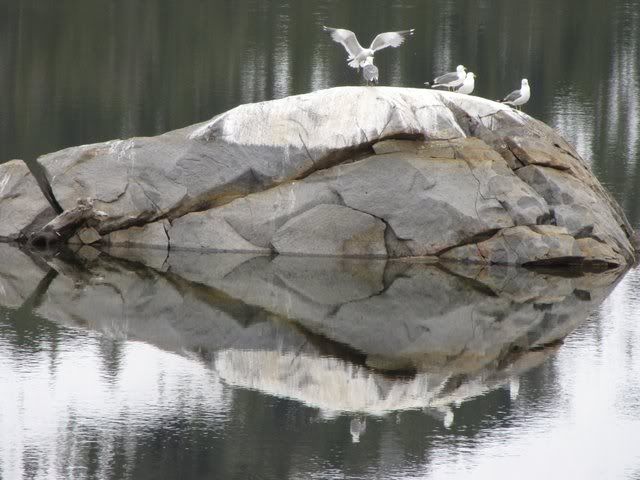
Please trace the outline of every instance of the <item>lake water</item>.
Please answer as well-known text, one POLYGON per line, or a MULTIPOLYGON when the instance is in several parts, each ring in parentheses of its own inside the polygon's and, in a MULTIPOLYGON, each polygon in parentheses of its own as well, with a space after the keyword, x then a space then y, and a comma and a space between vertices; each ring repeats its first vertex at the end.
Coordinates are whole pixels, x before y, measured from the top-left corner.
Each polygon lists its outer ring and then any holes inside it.
MULTIPOLYGON (((262 479, 581 478, 640 478, 640 271, 593 273, 487 269, 392 262, 188 254, 116 249, 102 254, 88 247, 74 254, 28 254, 0 244, 0 478, 262 479)), ((72 145, 161 132, 203 120, 243 102, 266 100, 338 85, 360 84, 357 74, 344 65, 345 53, 320 30, 322 24, 353 29, 364 44, 379 31, 415 27, 417 32, 403 47, 377 53, 381 84, 414 87, 462 62, 478 74, 476 94, 497 99, 528 77, 534 96, 524 110, 558 129, 576 147, 623 206, 633 225, 640 226, 640 0, 446 0, 168 1, 0 0, 0 162, 18 157, 32 163, 39 155, 72 145)))

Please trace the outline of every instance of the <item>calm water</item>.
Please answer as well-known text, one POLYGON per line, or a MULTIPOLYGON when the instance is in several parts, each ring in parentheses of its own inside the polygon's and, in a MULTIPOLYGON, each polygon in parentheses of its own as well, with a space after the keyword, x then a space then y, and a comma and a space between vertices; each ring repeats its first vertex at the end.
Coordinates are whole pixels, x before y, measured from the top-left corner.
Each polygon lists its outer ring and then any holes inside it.
MULTIPOLYGON (((33 256, 0 244, 0 478, 126 478, 351 479, 386 478, 640 478, 640 271, 569 276, 504 269, 483 270, 396 263, 186 254, 122 251, 33 256)), ((640 0, 433 0, 429 1, 323 0, 290 1, 224 0, 152 1, 0 0, 0 162, 16 157, 31 162, 41 154, 72 145, 136 135, 150 135, 200 121, 243 102, 264 100, 360 81, 344 64, 344 52, 320 31, 323 24, 352 28, 364 44, 380 30, 416 27, 416 35, 399 49, 380 52, 376 58, 384 85, 420 86, 425 80, 462 62, 478 74, 477 94, 498 99, 528 76, 535 96, 525 110, 563 132, 622 203, 633 225, 640 225, 640 0)))

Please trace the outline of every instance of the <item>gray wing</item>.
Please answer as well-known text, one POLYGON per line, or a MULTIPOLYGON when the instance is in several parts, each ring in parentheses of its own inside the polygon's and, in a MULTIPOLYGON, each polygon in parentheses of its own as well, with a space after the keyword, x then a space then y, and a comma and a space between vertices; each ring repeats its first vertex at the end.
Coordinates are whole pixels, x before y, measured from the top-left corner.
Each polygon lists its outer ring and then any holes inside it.
POLYGON ((363 49, 353 32, 345 29, 339 29, 323 26, 323 30, 329 33, 334 41, 343 45, 346 50, 350 56, 350 58, 356 57, 363 49))
POLYGON ((460 80, 457 72, 450 72, 438 77, 434 79, 434 84, 446 84, 444 85, 460 80))
POLYGON ((394 32, 387 32, 379 34, 376 36, 370 46, 370 49, 374 51, 374 52, 390 46, 396 48, 403 44, 406 38, 407 37, 413 35, 415 29, 411 29, 409 30, 400 31, 394 32))
POLYGON ((520 90, 515 90, 505 97, 501 102, 506 103, 514 102, 515 101, 522 96, 520 90))

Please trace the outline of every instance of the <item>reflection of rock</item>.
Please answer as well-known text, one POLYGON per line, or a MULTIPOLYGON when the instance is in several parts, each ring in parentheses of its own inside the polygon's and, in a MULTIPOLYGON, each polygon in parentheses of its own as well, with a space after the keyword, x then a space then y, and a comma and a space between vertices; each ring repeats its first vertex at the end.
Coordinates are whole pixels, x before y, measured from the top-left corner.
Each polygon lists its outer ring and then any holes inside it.
MULTIPOLYGON (((576 286, 580 281, 589 285, 589 278, 600 278, 596 275, 574 279, 497 267, 481 272, 470 269, 470 279, 463 278, 465 268, 461 266, 454 276, 435 266, 394 262, 337 261, 332 265, 339 273, 331 274, 326 259, 278 257, 272 260, 267 257, 259 257, 218 278, 201 279, 232 296, 262 307, 279 315, 293 319, 309 330, 350 346, 366 355, 368 364, 373 367, 392 370, 408 368, 449 369, 453 366, 462 371, 477 369, 499 357, 508 345, 523 343, 523 348, 552 342, 562 337, 586 317, 586 312, 608 292, 596 287, 589 302, 576 286)), ((616 277, 612 274, 604 274, 610 282, 616 277)))
POLYGON ((4 306, 14 308, 19 308, 36 289, 46 273, 46 267, 44 270, 39 266, 27 255, 14 246, 0 243, 0 306, 4 306))
POLYGON ((336 358, 299 354, 292 352, 229 349, 217 353, 214 364, 215 368, 223 380, 232 385, 259 390, 275 396, 292 398, 322 410, 354 412, 365 412, 372 415, 381 415, 390 411, 415 409, 428 405, 443 384, 446 376, 422 373, 406 379, 385 376, 360 365, 355 365, 336 358))
POLYGON ((213 367, 230 384, 299 400, 328 412, 344 411, 378 414, 393 410, 425 408, 448 426, 454 421, 450 405, 509 384, 512 397, 517 397, 519 375, 547 358, 554 349, 547 346, 560 342, 605 298, 620 274, 616 271, 563 278, 552 273, 500 267, 466 267, 460 264, 441 266, 400 261, 261 256, 248 254, 205 254, 179 252, 157 258, 137 255, 135 250, 112 248, 109 253, 124 257, 118 260, 85 245, 76 255, 48 257, 49 275, 18 250, 5 245, 2 257, 11 260, 0 268, 2 286, 13 294, 3 296, 4 303, 16 307, 37 288, 39 301, 33 305, 41 316, 66 325, 94 329, 113 337, 143 340, 168 350, 213 358, 213 367), (9 274, 13 271, 34 272, 23 281, 9 274), (143 266, 144 260, 157 269, 143 266))
POLYGON ((283 328, 270 321, 270 314, 214 290, 187 282, 180 277, 168 274, 164 275, 134 263, 108 261, 101 257, 75 265, 52 259, 49 264, 60 273, 53 281, 38 311, 42 316, 70 326, 88 327, 113 337, 143 340, 165 349, 179 352, 196 351, 210 351, 238 344, 248 347, 260 347, 264 341, 270 347, 284 338, 295 348, 304 340, 304 336, 297 334, 289 328, 283 328))

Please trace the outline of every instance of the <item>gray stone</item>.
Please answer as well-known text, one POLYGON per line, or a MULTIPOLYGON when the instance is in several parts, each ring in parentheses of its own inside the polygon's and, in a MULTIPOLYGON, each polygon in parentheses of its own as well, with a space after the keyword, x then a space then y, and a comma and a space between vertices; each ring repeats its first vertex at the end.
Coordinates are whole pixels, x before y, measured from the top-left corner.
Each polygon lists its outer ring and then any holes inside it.
MULTIPOLYGON (((67 149, 40 158, 56 199, 68 211, 86 198, 100 215, 74 228, 94 227, 107 244, 156 246, 160 248, 269 253, 277 251, 301 254, 416 256, 464 256, 487 262, 474 245, 490 248, 492 261, 537 262, 571 258, 614 265, 622 256, 628 264, 635 256, 628 237, 633 233, 621 209, 593 175, 574 149, 549 127, 523 113, 482 98, 424 89, 341 87, 272 101, 239 106, 208 121, 155 137, 113 141, 67 149), (363 227, 370 215, 383 237, 346 247, 344 242, 363 227), (583 241, 584 254, 557 231, 546 235, 535 228, 544 224, 563 227, 574 240, 590 238, 606 247, 583 241), (518 231, 520 245, 533 251, 509 255, 504 238, 511 238, 518 231), (309 217, 325 211, 317 220, 309 217)), ((22 237, 31 220, 3 237, 7 240, 22 237)), ((0 217, 14 211, 0 203, 0 217)), ((70 232, 71 241, 81 242, 79 232, 70 232)))
POLYGON ((605 243, 600 242, 593 238, 581 238, 576 240, 576 242, 586 262, 593 263, 599 263, 616 266, 622 266, 626 264, 625 258, 608 245, 605 243))
POLYGON ((464 135, 451 113, 444 109, 440 93, 418 90, 386 88, 370 89, 344 87, 263 103, 243 105, 216 117, 211 121, 151 138, 136 138, 71 148, 41 157, 39 161, 45 169, 55 196, 65 210, 73 207, 77 198, 92 198, 96 208, 109 214, 98 229, 103 234, 136 224, 146 223, 164 217, 175 218, 189 212, 221 205, 252 192, 264 190, 286 181, 295 179, 348 158, 356 149, 365 148, 376 139, 401 134, 439 138, 451 138, 464 135), (343 116, 335 116, 335 105, 343 105, 343 116))
POLYGON ((449 260, 465 261, 475 263, 484 263, 508 265, 539 264, 557 264, 578 263, 584 260, 584 256, 574 238, 568 234, 564 227, 544 226, 519 226, 502 230, 488 240, 477 243, 454 248, 442 255, 442 259, 449 260))
POLYGON ((168 233, 171 248, 208 251, 260 252, 270 252, 267 248, 260 247, 248 241, 237 232, 218 210, 212 210, 208 212, 198 212, 183 216, 173 221, 168 233))
POLYGON ((238 199, 224 206, 188 215, 174 222, 169 232, 172 247, 179 248, 222 250, 234 250, 257 251, 270 248, 273 235, 285 222, 319 204, 342 204, 376 216, 388 223, 386 243, 389 254, 396 255, 396 245, 401 247, 401 255, 431 255, 479 235, 517 224, 531 224, 550 215, 545 200, 512 173, 501 157, 480 140, 463 139, 454 141, 415 142, 409 141, 385 141, 378 144, 397 145, 396 154, 376 155, 354 163, 318 172, 301 181, 293 182, 238 199))
POLYGON ((517 174, 546 200, 553 212, 555 223, 566 228, 570 234, 578 238, 590 237, 607 244, 618 253, 629 259, 633 258, 634 250, 618 217, 607 198, 603 197, 599 191, 581 181, 570 173, 556 169, 534 165, 530 165, 518 170, 517 174))
POLYGON ((55 217, 55 213, 42 193, 35 179, 24 162, 20 160, 13 160, 0 165, 0 241, 13 241, 23 239, 31 232, 42 226, 55 217))
POLYGON ((101 239, 100 235, 94 228, 91 227, 87 228, 83 228, 77 232, 77 238, 82 244, 89 245, 97 242, 101 239))
POLYGON ((368 214, 338 205, 319 205, 286 222, 275 234, 272 240, 273 247, 277 253, 326 255, 335 256, 360 256, 371 257, 387 255, 384 240, 385 225, 382 221, 368 214))
POLYGON ((346 206, 368 213, 384 220, 398 239, 403 240, 413 255, 434 255, 451 246, 467 241, 484 232, 496 230, 513 225, 512 219, 498 201, 492 198, 484 198, 479 192, 478 183, 465 160, 449 159, 435 161, 429 157, 407 153, 379 155, 347 165, 335 167, 331 173, 332 181, 346 206))
POLYGON ((529 165, 537 165, 555 168, 561 170, 570 170, 575 174, 583 172, 586 168, 583 163, 576 158, 565 152, 543 138, 514 136, 507 139, 507 143, 510 149, 516 157, 524 166, 529 165))
POLYGON ((170 225, 167 219, 147 224, 141 227, 132 227, 123 230, 115 231, 103 237, 102 241, 106 244, 114 246, 146 246, 167 249, 169 248, 169 241, 167 233, 170 225))
POLYGON ((256 193, 233 201, 226 205, 203 212, 189 214, 173 222, 169 231, 173 248, 201 248, 211 250, 240 250, 262 252, 270 251, 272 237, 288 220, 320 204, 336 204, 340 202, 338 195, 326 183, 294 181, 263 192, 256 193), (196 237, 199 244, 194 243, 196 237))

